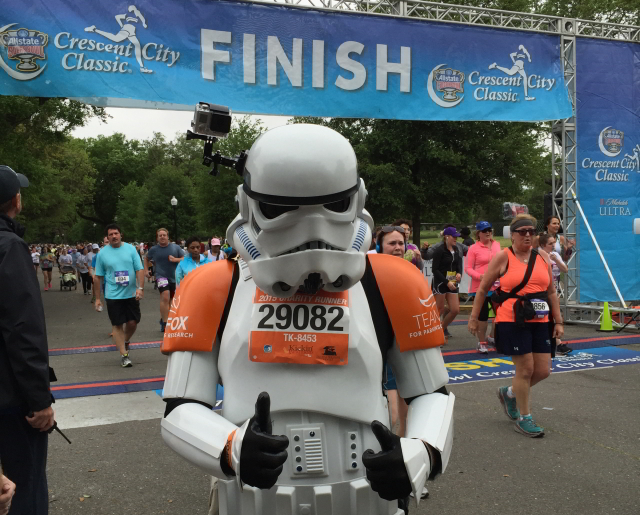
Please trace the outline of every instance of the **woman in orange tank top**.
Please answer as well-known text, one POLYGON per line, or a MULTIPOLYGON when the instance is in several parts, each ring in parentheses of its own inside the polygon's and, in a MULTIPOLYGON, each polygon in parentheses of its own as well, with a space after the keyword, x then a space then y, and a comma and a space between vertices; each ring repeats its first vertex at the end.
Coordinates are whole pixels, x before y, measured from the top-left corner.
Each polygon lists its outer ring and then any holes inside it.
POLYGON ((531 275, 526 285, 516 293, 517 297, 504 300, 496 312, 496 342, 502 353, 511 356, 516 369, 511 387, 498 388, 498 396, 508 417, 515 422, 515 429, 529 437, 544 436, 544 429, 536 424, 531 417, 529 397, 531 387, 548 377, 551 363, 551 345, 547 324, 550 313, 556 322, 553 331, 553 338, 560 338, 563 334, 562 318, 553 280, 548 254, 542 250, 532 253, 532 244, 535 233, 536 219, 526 214, 515 216, 510 225, 512 247, 501 251, 492 259, 477 291, 468 325, 469 332, 476 334, 478 324, 478 315, 492 284, 499 278, 501 291, 508 294, 523 281, 530 259, 535 259, 531 275), (533 318, 523 319, 524 305, 535 310, 533 318), (518 304, 517 316, 514 308, 518 304))

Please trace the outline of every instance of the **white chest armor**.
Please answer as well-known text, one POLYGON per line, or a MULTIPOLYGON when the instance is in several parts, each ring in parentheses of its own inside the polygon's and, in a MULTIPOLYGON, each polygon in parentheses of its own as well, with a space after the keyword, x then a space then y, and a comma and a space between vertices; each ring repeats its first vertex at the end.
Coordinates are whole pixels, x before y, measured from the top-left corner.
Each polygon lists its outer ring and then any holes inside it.
POLYGON ((265 390, 270 395, 273 434, 284 434, 289 438, 288 459, 276 485, 271 490, 261 490, 245 485, 242 493, 235 481, 219 481, 220 513, 267 515, 394 515, 399 513, 397 503, 382 500, 369 486, 361 459, 362 452, 369 448, 378 453, 380 447, 370 428, 371 421, 378 420, 389 426, 387 403, 382 391, 382 360, 365 294, 359 283, 349 290, 350 314, 348 364, 343 366, 272 363, 259 363, 249 360, 249 330, 251 326, 252 304, 256 289, 252 280, 238 282, 220 347, 218 365, 225 392, 222 416, 235 424, 240 425, 253 416, 258 395, 265 390))

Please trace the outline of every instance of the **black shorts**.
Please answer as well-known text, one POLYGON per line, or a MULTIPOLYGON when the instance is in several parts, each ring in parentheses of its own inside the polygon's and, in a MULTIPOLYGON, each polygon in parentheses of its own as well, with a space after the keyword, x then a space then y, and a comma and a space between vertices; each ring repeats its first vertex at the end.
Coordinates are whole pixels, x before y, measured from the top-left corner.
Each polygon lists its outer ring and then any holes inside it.
POLYGON ((495 340, 497 349, 500 353, 511 356, 516 355, 522 355, 530 353, 551 353, 552 349, 549 333, 548 324, 545 322, 527 322, 524 327, 520 327, 514 322, 501 322, 496 324, 495 340))
POLYGON ((141 316, 139 301, 134 297, 126 299, 106 299, 107 309, 109 318, 113 326, 120 326, 130 321, 140 322, 141 316))
POLYGON ((165 290, 170 292, 170 299, 173 299, 176 289, 176 283, 169 282, 166 286, 160 287, 158 287, 158 291, 162 294, 165 290))

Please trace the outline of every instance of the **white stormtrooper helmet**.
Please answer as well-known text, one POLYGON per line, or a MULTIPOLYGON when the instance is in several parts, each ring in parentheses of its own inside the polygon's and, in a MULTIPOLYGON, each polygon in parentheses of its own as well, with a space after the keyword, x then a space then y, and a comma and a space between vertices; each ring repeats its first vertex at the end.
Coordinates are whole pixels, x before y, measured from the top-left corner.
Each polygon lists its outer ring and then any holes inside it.
POLYGON ((227 229, 227 239, 247 263, 257 286, 268 294, 285 298, 294 295, 299 288, 312 295, 321 288, 327 291, 339 291, 348 289, 362 277, 365 269, 365 255, 370 246, 373 220, 364 207, 366 191, 363 181, 358 177, 356 156, 348 140, 335 131, 319 125, 293 124, 271 130, 260 136, 252 146, 245 167, 243 184, 239 186, 237 198, 240 213, 227 229))

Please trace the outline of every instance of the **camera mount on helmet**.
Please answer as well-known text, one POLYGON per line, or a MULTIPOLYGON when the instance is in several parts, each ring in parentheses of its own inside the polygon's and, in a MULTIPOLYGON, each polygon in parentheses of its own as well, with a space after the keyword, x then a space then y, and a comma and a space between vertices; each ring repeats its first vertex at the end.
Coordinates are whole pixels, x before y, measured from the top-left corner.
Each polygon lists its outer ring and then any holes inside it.
POLYGON ((247 152, 243 150, 239 155, 234 158, 221 155, 219 151, 213 152, 213 146, 219 139, 227 137, 231 127, 231 110, 226 106, 217 105, 204 102, 201 102, 195 107, 194 118, 191 124, 193 131, 187 130, 186 140, 199 139, 205 141, 203 156, 203 165, 208 166, 214 165, 209 173, 214 176, 217 176, 219 172, 218 167, 220 165, 235 169, 238 175, 243 176, 245 164, 248 156, 247 152))

